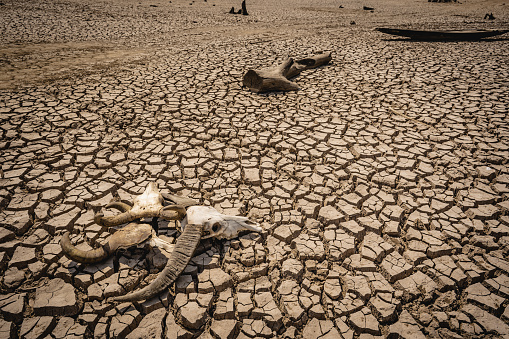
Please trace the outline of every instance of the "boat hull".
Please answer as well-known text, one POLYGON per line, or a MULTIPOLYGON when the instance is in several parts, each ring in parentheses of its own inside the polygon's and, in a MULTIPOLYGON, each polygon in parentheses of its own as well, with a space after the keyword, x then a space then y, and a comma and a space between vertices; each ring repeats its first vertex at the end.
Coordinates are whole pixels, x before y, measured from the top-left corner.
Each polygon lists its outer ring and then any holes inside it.
POLYGON ((375 29, 380 32, 397 36, 406 37, 415 40, 423 40, 427 41, 440 40, 477 40, 507 33, 509 30, 425 30, 412 30, 402 29, 380 28, 375 29))

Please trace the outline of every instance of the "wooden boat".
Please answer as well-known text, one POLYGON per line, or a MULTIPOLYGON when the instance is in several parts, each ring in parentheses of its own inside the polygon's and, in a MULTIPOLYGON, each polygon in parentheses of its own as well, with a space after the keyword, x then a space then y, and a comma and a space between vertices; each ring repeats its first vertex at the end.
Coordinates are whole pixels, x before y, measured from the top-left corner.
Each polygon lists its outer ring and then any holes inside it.
POLYGON ((376 28, 377 31, 388 34, 405 37, 408 37, 415 40, 428 40, 426 41, 435 40, 477 40, 489 37, 491 37, 507 33, 509 30, 411 30, 403 29, 381 28, 376 28))

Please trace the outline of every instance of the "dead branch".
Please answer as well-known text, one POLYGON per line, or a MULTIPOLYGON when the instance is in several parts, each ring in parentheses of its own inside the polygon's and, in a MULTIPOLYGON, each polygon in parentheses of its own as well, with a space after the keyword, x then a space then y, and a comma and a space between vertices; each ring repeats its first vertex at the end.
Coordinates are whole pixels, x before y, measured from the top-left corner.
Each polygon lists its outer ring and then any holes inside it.
POLYGON ((328 52, 307 58, 296 60, 289 58, 281 65, 271 67, 258 70, 250 70, 243 76, 243 85, 247 87, 254 92, 259 93, 271 91, 285 91, 298 90, 299 88, 297 84, 288 80, 291 78, 299 74, 304 70, 316 68, 329 63, 332 59, 331 52, 328 52))

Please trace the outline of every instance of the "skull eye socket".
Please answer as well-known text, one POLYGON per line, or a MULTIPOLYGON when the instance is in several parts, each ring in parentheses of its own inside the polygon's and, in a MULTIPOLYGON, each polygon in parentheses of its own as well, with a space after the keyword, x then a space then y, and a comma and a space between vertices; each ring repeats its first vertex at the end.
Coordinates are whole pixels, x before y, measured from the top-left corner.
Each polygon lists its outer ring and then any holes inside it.
POLYGON ((217 222, 213 224, 211 228, 212 232, 217 233, 221 228, 221 224, 218 222, 217 222))

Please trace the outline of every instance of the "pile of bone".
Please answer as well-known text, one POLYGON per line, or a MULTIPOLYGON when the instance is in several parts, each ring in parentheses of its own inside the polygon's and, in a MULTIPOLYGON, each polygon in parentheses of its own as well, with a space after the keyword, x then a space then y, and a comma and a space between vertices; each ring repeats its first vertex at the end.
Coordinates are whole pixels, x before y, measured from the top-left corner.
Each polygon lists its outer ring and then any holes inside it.
POLYGON ((114 297, 112 301, 124 302, 146 300, 155 296, 172 284, 184 270, 191 259, 201 239, 213 238, 222 239, 231 239, 237 236, 242 231, 261 231, 260 225, 240 216, 230 216, 222 214, 212 207, 208 206, 201 206, 195 200, 170 194, 161 195, 155 183, 149 183, 143 194, 135 198, 132 205, 121 202, 112 202, 105 207, 119 210, 121 214, 105 217, 102 212, 95 214, 94 221, 105 228, 128 224, 111 235, 106 244, 95 249, 87 251, 80 250, 71 243, 69 233, 65 233, 61 241, 61 246, 66 256, 76 262, 88 264, 99 262, 114 254, 117 250, 146 244, 152 247, 160 247, 171 253, 165 268, 149 285, 137 291, 127 295, 114 297), (160 238, 150 224, 140 221, 145 218, 161 218, 165 220, 176 220, 180 221, 182 233, 174 245, 160 238), (170 205, 162 206, 165 201, 170 205))

